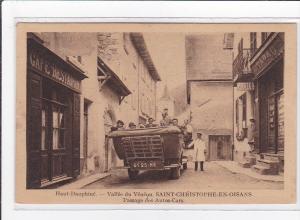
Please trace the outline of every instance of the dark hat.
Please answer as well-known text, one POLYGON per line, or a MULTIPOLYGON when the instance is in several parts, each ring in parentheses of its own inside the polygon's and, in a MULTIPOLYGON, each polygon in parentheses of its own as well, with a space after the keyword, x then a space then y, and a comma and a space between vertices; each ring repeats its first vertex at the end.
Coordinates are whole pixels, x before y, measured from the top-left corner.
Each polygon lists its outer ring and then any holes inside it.
POLYGON ((148 121, 150 120, 154 120, 153 121, 155 120, 151 117, 150 118, 149 116, 148 121))
POLYGON ((201 134, 202 136, 202 133, 201 132, 197 132, 197 134, 201 134))

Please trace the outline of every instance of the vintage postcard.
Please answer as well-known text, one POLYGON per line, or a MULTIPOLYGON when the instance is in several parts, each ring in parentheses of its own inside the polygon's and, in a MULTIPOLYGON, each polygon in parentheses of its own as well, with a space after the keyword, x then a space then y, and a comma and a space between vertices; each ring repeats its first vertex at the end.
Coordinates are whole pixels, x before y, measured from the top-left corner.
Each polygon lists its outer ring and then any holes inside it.
POLYGON ((178 205, 199 204, 291 204, 296 203, 296 62, 296 24, 289 23, 229 24, 87 23, 18 23, 16 45, 17 54, 16 93, 16 204, 117 204, 121 205, 136 204, 174 204, 178 205))

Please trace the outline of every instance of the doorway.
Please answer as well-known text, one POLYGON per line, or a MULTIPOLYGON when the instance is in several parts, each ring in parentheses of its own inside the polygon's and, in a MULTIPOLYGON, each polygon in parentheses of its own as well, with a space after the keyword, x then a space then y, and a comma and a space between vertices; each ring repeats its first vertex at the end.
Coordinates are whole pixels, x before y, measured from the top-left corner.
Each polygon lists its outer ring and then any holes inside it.
POLYGON ((209 135, 209 150, 208 154, 209 160, 215 161, 216 160, 231 160, 232 156, 231 145, 231 136, 229 135, 209 135))
POLYGON ((105 141, 104 145, 105 147, 105 158, 104 171, 107 172, 111 169, 112 162, 113 158, 113 151, 114 149, 112 139, 108 137, 109 132, 110 134, 111 128, 116 122, 116 118, 113 110, 106 110, 104 114, 104 121, 105 141))
POLYGON ((90 100, 86 99, 84 99, 84 111, 83 136, 83 154, 81 169, 82 173, 87 173, 88 171, 87 161, 88 157, 88 138, 89 134, 88 130, 89 126, 89 109, 92 102, 90 100))
POLYGON ((68 176, 67 163, 67 150, 69 146, 67 145, 68 141, 67 136, 70 127, 69 125, 70 121, 67 117, 67 114, 69 107, 67 99, 67 91, 60 86, 45 79, 43 82, 42 96, 41 123, 41 182, 42 184, 62 178, 68 176))

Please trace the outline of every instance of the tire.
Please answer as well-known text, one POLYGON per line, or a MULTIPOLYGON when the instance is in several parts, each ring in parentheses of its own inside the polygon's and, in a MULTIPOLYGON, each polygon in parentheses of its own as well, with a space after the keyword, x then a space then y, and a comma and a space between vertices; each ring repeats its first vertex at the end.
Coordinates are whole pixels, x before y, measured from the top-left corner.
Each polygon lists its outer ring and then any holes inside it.
POLYGON ((139 172, 138 170, 134 170, 128 169, 128 175, 130 180, 134 180, 138 178, 137 177, 139 172))
POLYGON ((172 168, 171 171, 171 179, 179 179, 180 175, 180 167, 175 167, 177 168, 172 168))
POLYGON ((183 165, 183 169, 186 170, 187 168, 187 163, 184 163, 183 165))

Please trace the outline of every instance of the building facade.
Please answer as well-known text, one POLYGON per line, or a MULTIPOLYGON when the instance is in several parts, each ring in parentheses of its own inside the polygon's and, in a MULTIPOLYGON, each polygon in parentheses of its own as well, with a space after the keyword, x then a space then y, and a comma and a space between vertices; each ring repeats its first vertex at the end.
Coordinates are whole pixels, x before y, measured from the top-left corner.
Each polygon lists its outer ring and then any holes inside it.
POLYGON ((127 128, 129 122, 142 123, 149 117, 156 117, 156 83, 160 78, 148 52, 142 34, 138 33, 35 33, 28 36, 27 83, 28 100, 27 105, 27 151, 27 188, 34 188, 44 187, 62 181, 96 172, 106 172, 115 166, 124 165, 117 157, 111 141, 108 137, 111 127, 116 125, 116 120, 123 120, 127 128))
POLYGON ((207 159, 212 160, 232 160, 232 136, 233 128, 232 123, 233 113, 233 101, 232 72, 232 48, 224 47, 224 34, 204 34, 202 35, 186 35, 186 60, 187 82, 187 98, 190 105, 191 119, 191 124, 195 132, 200 131, 202 133, 207 145, 208 150, 207 159))
POLYGON ((233 63, 234 84, 235 86, 234 92, 235 104, 235 147, 236 159, 243 167, 252 167, 252 169, 262 174, 277 174, 283 170, 284 162, 284 75, 283 71, 284 61, 284 33, 266 32, 259 33, 253 32, 252 33, 236 34, 235 39, 236 56, 233 63))
POLYGON ((57 182, 77 177, 80 173, 80 95, 82 92, 82 85, 81 81, 86 78, 85 72, 68 60, 64 59, 43 45, 43 40, 30 32, 27 37, 27 79, 26 134, 27 167, 26 171, 27 175, 27 188, 35 188, 44 187, 57 182))

